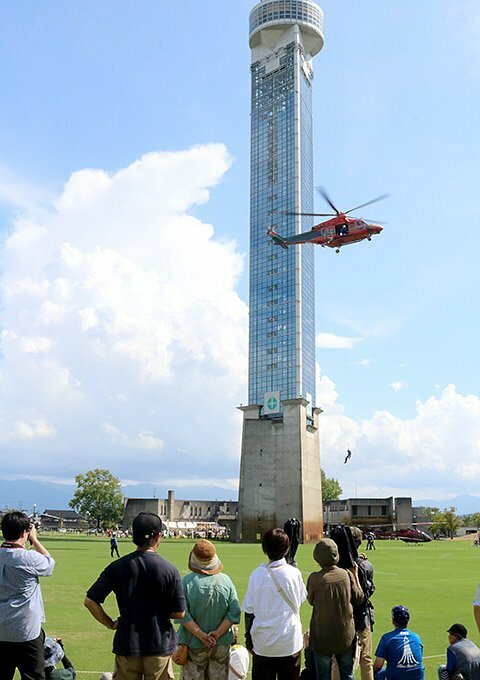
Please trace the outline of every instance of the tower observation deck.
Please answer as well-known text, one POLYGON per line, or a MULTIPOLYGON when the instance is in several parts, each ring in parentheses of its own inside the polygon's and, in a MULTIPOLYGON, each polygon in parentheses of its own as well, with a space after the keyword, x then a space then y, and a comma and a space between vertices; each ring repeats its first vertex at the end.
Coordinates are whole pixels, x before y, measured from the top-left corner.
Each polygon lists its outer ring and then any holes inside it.
POLYGON ((256 541, 266 529, 283 525, 288 518, 295 517, 302 521, 304 542, 317 540, 323 533, 318 422, 319 409, 313 408, 315 400, 315 373, 314 258, 313 245, 294 246, 286 250, 274 245, 266 231, 272 227, 283 235, 293 235, 312 228, 312 218, 291 214, 301 212, 313 212, 313 117, 312 112, 313 58, 323 47, 323 13, 314 0, 263 0, 255 5, 250 13, 251 83, 251 130, 249 356, 248 404, 240 408, 244 413, 239 498, 238 540, 256 541))

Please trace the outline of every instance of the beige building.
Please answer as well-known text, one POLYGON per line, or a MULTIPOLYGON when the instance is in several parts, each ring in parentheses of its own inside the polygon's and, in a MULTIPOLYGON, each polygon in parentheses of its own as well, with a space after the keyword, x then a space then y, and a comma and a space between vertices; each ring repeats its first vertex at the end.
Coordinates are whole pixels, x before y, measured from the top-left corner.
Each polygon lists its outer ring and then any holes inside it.
POLYGON ((236 520, 238 511, 238 502, 223 500, 188 500, 176 499, 173 490, 169 490, 167 498, 124 498, 123 529, 129 529, 135 516, 141 512, 152 512, 160 516, 164 522, 191 523, 199 524, 203 522, 215 522, 230 529, 236 520))
POLYGON ((388 497, 386 498, 353 498, 324 502, 323 507, 325 528, 328 530, 331 526, 342 524, 368 528, 394 527, 398 529, 412 527, 414 522, 412 504, 412 498, 400 498, 388 497))

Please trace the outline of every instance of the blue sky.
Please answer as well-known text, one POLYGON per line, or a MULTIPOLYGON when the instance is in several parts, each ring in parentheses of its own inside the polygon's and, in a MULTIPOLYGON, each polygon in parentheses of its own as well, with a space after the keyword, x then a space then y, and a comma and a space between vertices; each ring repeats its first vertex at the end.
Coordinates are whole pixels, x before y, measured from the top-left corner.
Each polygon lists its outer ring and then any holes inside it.
MULTIPOLYGON (((201 497, 219 488, 235 496, 241 421, 234 408, 246 398, 245 367, 248 276, 249 90, 248 1, 83 2, 28 2, 0 5, 0 65, 3 81, 0 110, 1 362, 0 461, 4 476, 69 480, 86 466, 102 464, 126 480, 196 486, 201 497)), ((327 474, 338 477, 347 495, 399 493, 440 499, 459 492, 475 493, 480 451, 477 292, 479 280, 476 222, 479 178, 480 16, 476 3, 430 0, 420 3, 331 1, 320 3, 325 15, 325 49, 314 59, 315 180, 326 188, 339 207, 348 209, 388 190, 392 197, 359 215, 388 222, 381 237, 336 253, 319 248, 316 254, 316 294, 319 376, 318 401, 323 406, 322 455, 327 474), (342 465, 346 445, 355 450, 350 464, 342 465)))

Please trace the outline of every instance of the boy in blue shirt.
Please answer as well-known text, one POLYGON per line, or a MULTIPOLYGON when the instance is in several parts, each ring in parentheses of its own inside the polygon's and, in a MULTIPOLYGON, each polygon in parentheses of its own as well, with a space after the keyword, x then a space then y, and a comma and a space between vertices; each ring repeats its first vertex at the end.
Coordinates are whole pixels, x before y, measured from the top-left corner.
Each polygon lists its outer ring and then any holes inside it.
POLYGON ((424 670, 422 661, 423 647, 420 637, 407 628, 410 617, 409 611, 406 607, 399 605, 392 608, 392 622, 394 626, 394 630, 383 635, 378 645, 373 669, 375 674, 375 680, 424 680, 424 670), (386 669, 382 669, 386 661, 386 669))

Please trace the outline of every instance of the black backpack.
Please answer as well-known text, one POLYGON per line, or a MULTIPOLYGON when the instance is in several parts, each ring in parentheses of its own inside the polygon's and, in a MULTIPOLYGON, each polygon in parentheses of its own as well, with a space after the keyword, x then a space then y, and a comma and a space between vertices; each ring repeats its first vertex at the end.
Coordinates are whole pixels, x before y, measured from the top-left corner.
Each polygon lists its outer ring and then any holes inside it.
POLYGON ((358 566, 358 577, 360 585, 364 593, 365 599, 363 603, 358 607, 354 607, 354 617, 357 630, 365 625, 365 620, 367 623, 372 631, 373 630, 374 622, 374 607, 370 599, 375 591, 375 586, 364 564, 364 560, 360 557, 357 562, 358 566))

